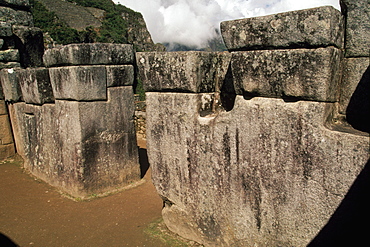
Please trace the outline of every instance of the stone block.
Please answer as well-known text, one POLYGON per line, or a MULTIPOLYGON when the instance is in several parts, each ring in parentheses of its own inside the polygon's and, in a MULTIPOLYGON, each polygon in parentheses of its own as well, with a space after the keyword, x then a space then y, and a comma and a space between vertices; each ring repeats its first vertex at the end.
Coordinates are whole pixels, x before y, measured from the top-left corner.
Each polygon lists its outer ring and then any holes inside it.
POLYGON ((218 91, 222 85, 223 81, 228 69, 231 57, 231 54, 226 52, 203 52, 194 51, 190 52, 173 52, 169 53, 163 52, 140 52, 136 54, 137 62, 139 69, 139 75, 143 83, 145 91, 149 91, 186 92, 213 92, 218 91))
POLYGON ((4 99, 7 101, 12 102, 17 102, 22 100, 22 95, 19 81, 18 74, 20 70, 11 68, 12 69, 2 69, 0 72, 0 79, 4 95, 4 99))
POLYGON ((9 114, 7 112, 6 105, 4 100, 0 100, 0 115, 5 115, 9 114))
POLYGON ((17 103, 10 106, 10 113, 18 152, 25 161, 24 166, 34 175, 42 179, 50 184, 75 197, 87 197, 93 194, 97 194, 115 190, 120 187, 128 185, 140 179, 140 168, 138 160, 138 151, 133 120, 134 108, 132 86, 108 88, 108 101, 87 102, 67 101, 56 100, 55 104, 33 105, 22 103, 17 103))
POLYGON ((346 48, 345 46, 346 51, 345 53, 346 57, 366 57, 370 56, 370 17, 370 7, 369 9, 370 2, 367 0, 341 0, 340 2, 346 21, 346 48))
POLYGON ((29 9, 31 6, 29 0, 0 0, 0 5, 5 6, 9 6, 14 8, 29 9))
POLYGON ((236 93, 240 95, 245 94, 248 96, 280 97, 286 98, 333 102, 338 100, 338 88, 340 77, 341 50, 333 47, 327 48, 310 49, 274 50, 248 51, 233 52, 231 64, 236 93))
POLYGON ((62 99, 82 101, 107 100, 106 86, 107 82, 106 74, 106 70, 105 66, 69 66, 65 67, 50 68, 49 70, 50 76, 53 92, 55 99, 62 99))
POLYGON ((233 109, 228 112, 220 112, 213 116, 202 117, 198 109, 204 95, 187 93, 164 93, 150 92, 146 94, 147 110, 147 144, 149 161, 151 165, 153 182, 165 205, 162 212, 164 221, 170 230, 184 237, 198 242, 206 246, 307 246, 326 224, 342 201, 369 159, 369 136, 328 130, 324 125, 327 117, 327 109, 333 107, 334 103, 306 101, 291 102, 287 103, 280 99, 258 97, 248 100, 238 95, 233 109))
POLYGON ((13 9, 8 7, 1 7, 0 5, 0 19, 2 22, 6 22, 12 25, 31 26, 32 28, 33 24, 33 18, 31 12, 20 10, 13 9))
POLYGON ((12 28, 11 24, 3 21, 1 21, 0 24, 0 37, 8 37, 12 36, 13 32, 12 34, 12 28))
POLYGON ((21 67, 21 64, 18 62, 9 62, 3 63, 5 62, 0 62, 0 70, 3 69, 19 68, 21 67))
POLYGON ((134 81, 134 69, 133 65, 112 65, 110 66, 106 66, 107 82, 107 87, 130 86, 132 86, 134 81))
POLYGON ((18 26, 13 26, 13 34, 14 32, 16 46, 20 51, 21 64, 26 68, 29 67, 43 67, 44 42, 42 29, 34 27, 18 26))
POLYGON ((43 58, 46 67, 65 65, 114 65, 133 64, 134 60, 134 53, 133 46, 128 44, 121 44, 99 43, 92 43, 88 44, 74 44, 66 45, 61 47, 50 49, 46 51, 43 58))
POLYGON ((23 97, 23 100, 27 103, 33 104, 37 104, 41 105, 45 103, 50 103, 54 102, 54 98, 51 84, 49 74, 49 70, 45 68, 38 68, 36 69, 28 69, 20 70, 18 75, 22 93, 23 97))
POLYGON ((10 49, 8 50, 0 50, 0 61, 5 62, 19 62, 20 60, 20 55, 18 50, 14 49, 10 49))
POLYGON ((0 145, 0 160, 3 160, 8 158, 14 155, 15 153, 15 151, 14 144, 9 144, 7 145, 0 145))
POLYGON ((343 48, 344 24, 341 12, 330 6, 314 8, 288 12, 265 16, 221 22, 221 31, 225 44, 229 51, 244 50, 248 50, 282 48, 300 48, 321 47, 334 46, 339 48, 343 48))
POLYGON ((11 144, 13 143, 13 139, 11 129, 10 127, 8 115, 0 115, 0 145, 4 145, 11 144))

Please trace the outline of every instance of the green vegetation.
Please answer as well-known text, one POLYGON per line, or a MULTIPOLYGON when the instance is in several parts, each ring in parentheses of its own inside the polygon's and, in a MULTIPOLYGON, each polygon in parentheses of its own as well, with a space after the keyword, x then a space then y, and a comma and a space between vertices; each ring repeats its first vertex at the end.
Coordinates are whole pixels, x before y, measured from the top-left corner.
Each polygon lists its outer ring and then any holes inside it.
POLYGON ((29 0, 32 6, 31 10, 34 17, 35 26, 41 28, 44 32, 48 32, 55 41, 60 44, 81 43, 83 38, 87 35, 85 35, 85 31, 81 32, 67 26, 65 23, 61 22, 53 12, 49 12, 43 5, 36 0, 29 0))
POLYGON ((31 11, 34 17, 35 26, 41 28, 44 32, 48 32, 55 42, 64 45, 74 43, 91 43, 95 42, 114 43, 127 43, 127 30, 128 26, 127 19, 129 19, 131 25, 138 25, 137 17, 141 17, 141 14, 121 5, 116 5, 110 0, 67 0, 69 1, 85 7, 95 7, 106 11, 104 19, 102 22, 102 26, 96 31, 93 27, 89 27, 82 31, 78 31, 68 26, 59 19, 56 14, 47 10, 41 3, 36 0, 30 0, 32 6, 31 11), (122 18, 122 13, 129 17, 127 18, 122 18))
POLYGON ((140 78, 137 78, 137 80, 134 86, 135 95, 136 94, 140 95, 139 96, 140 101, 145 101, 146 97, 145 96, 145 92, 142 81, 141 82, 140 78))

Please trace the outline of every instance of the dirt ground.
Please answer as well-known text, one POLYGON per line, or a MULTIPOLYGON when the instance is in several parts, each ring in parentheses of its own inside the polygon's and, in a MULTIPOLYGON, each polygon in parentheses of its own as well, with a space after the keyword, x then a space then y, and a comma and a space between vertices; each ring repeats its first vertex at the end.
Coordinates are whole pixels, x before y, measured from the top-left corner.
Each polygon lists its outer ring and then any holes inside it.
POLYGON ((57 190, 43 182, 32 177, 22 170, 20 161, 0 163, 0 246, 6 246, 6 242, 11 243, 7 246, 34 246, 40 247, 65 246, 77 246, 171 246, 148 233, 148 226, 154 222, 159 222, 161 218, 162 201, 156 192, 150 178, 150 168, 143 179, 147 181, 139 186, 106 197, 92 199, 94 200, 76 202, 61 195, 57 190))

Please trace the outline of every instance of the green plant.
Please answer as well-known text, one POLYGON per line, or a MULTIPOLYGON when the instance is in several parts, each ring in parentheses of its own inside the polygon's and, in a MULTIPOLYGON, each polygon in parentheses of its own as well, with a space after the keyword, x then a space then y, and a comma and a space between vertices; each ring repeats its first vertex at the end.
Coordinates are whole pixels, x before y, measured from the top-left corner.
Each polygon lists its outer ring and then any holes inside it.
POLYGON ((140 101, 145 101, 146 97, 145 96, 145 91, 143 85, 143 84, 140 78, 137 78, 137 81, 135 85, 134 86, 134 90, 135 94, 138 94, 139 96, 140 101))

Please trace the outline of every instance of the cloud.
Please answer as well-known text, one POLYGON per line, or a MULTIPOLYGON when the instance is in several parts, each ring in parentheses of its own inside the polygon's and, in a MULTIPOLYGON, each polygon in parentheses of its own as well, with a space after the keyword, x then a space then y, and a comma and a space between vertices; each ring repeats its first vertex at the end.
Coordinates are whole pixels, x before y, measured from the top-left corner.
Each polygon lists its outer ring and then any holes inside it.
POLYGON ((116 3, 119 3, 143 14, 145 21, 154 41, 160 43, 178 43, 189 46, 200 48, 204 47, 209 40, 217 36, 215 29, 219 29, 219 24, 221 21, 265 15, 320 6, 331 5, 340 10, 339 0, 148 0, 112 0, 116 3))

